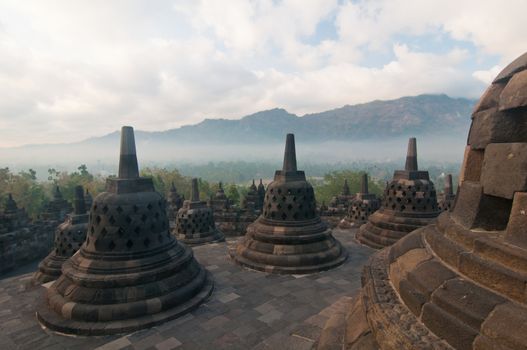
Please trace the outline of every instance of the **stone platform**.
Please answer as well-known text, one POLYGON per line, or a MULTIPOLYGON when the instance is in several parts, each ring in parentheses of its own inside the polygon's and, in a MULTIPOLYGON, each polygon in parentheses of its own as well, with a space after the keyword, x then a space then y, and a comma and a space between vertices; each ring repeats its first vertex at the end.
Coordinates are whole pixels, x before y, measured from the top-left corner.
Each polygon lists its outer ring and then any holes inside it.
POLYGON ((102 350, 139 349, 157 350, 180 349, 311 349, 339 301, 346 302, 347 298, 356 294, 359 290, 362 266, 373 252, 370 248, 359 245, 353 240, 355 231, 336 229, 333 234, 349 252, 349 258, 344 264, 332 270, 308 275, 275 275, 243 268, 235 264, 229 257, 228 251, 235 248, 236 239, 229 239, 223 243, 216 243, 193 248, 197 260, 212 273, 215 283, 215 289, 211 297, 198 308, 187 315, 155 327, 124 335, 91 337, 62 336, 42 329, 35 317, 36 303, 44 291, 43 287, 30 287, 31 273, 0 280, 0 349, 91 349, 98 348, 102 350))

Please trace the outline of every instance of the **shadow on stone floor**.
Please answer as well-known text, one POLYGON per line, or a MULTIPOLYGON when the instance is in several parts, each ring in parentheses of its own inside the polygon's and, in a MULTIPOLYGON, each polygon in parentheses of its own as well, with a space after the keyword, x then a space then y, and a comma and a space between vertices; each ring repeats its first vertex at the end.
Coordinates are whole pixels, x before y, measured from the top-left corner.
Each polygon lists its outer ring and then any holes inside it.
POLYGON ((196 310, 184 316, 156 327, 124 335, 97 337, 78 337, 58 335, 41 328, 35 317, 36 304, 44 291, 43 287, 29 287, 30 273, 3 279, 0 283, 0 349, 92 349, 97 348, 110 350, 125 349, 251 349, 311 349, 329 316, 333 304, 355 294, 360 287, 360 277, 362 266, 373 252, 370 248, 359 245, 353 239, 354 231, 334 230, 334 234, 349 251, 349 259, 342 265, 333 270, 307 275, 274 275, 242 268, 232 262, 228 254, 228 249, 233 247, 237 239, 229 239, 225 242, 194 247, 195 256, 213 275, 216 285, 212 296, 196 310))

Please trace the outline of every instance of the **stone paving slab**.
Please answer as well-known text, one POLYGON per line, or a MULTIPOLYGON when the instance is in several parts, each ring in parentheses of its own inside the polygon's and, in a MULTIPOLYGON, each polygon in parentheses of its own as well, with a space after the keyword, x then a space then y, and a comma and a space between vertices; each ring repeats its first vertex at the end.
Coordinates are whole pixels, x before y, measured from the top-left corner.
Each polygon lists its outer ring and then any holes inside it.
POLYGON ((97 337, 78 337, 60 335, 41 328, 35 317, 35 306, 45 288, 28 286, 31 275, 22 270, 25 274, 6 278, 0 281, 0 350, 19 349, 41 350, 70 349, 132 350, 209 349, 311 349, 334 308, 341 298, 354 295, 360 287, 360 276, 363 265, 374 251, 368 247, 357 244, 354 238, 355 231, 336 229, 334 234, 349 251, 349 259, 342 265, 333 270, 307 275, 274 275, 243 268, 233 263, 228 254, 229 249, 233 249, 237 238, 232 238, 223 243, 216 243, 193 248, 197 260, 212 272, 215 283, 215 289, 211 297, 200 307, 186 315, 153 328, 138 331, 131 334, 97 337))

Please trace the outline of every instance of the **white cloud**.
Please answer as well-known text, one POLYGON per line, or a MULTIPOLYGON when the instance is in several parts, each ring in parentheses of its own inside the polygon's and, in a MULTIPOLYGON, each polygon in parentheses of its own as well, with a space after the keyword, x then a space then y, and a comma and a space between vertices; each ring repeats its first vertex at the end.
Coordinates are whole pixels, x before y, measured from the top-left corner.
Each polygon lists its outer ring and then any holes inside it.
POLYGON ((391 0, 342 2, 335 1, 267 0, 199 1, 189 0, 149 2, 140 0, 75 2, 62 0, 21 2, 13 0, 0 3, 0 146, 47 142, 69 142, 110 132, 130 123, 140 129, 159 130, 197 122, 207 117, 237 118, 262 109, 282 107, 299 114, 319 111, 349 104, 423 93, 445 93, 456 96, 477 97, 501 67, 523 52, 527 46, 526 23, 521 15, 527 10, 527 3, 513 0, 505 6, 494 1, 427 1, 391 0), (418 47, 405 41, 406 37, 452 37, 467 42, 474 47, 454 43, 442 50, 433 50, 440 42, 418 47), (337 29, 334 36, 320 38, 316 28, 328 23, 337 29), (370 62, 374 57, 385 57, 384 61, 370 62), (487 66, 480 63, 487 59, 493 62, 487 66))

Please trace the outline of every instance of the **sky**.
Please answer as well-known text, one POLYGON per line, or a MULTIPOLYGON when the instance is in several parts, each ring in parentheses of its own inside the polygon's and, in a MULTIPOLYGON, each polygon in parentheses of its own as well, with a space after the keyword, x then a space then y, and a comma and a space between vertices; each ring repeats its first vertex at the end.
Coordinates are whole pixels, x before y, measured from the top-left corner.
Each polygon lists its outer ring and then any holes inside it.
POLYGON ((262 110, 279 107, 300 115, 332 109, 345 105, 426 93, 444 93, 454 97, 477 98, 502 68, 527 49, 527 0, 422 0, 319 0, 174 0, 170 1, 128 0, 0 0, 0 148, 31 144, 73 142, 110 133, 127 124, 142 130, 163 130, 200 122, 206 118, 237 118, 262 110))

